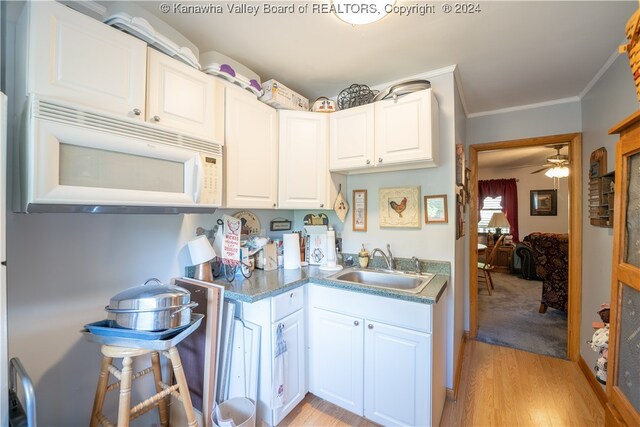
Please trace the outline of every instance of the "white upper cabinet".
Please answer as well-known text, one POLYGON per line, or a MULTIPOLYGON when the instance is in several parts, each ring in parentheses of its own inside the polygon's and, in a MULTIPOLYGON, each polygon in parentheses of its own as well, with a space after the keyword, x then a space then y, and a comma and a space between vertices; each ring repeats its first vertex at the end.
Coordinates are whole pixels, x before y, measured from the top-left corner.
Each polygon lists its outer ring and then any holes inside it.
POLYGON ((330 170, 348 173, 361 173, 407 169, 437 166, 439 142, 438 115, 438 105, 431 89, 421 91, 402 96, 396 99, 390 99, 333 113, 330 122, 330 170))
POLYGON ((146 43, 53 1, 39 1, 30 3, 28 74, 28 91, 34 93, 67 101, 130 117, 145 119, 146 43))
POLYGON ((278 131, 276 110, 257 100, 254 95, 243 89, 230 85, 225 85, 225 181, 226 185, 225 208, 275 208, 277 204, 278 180, 278 131))
POLYGON ((328 169, 328 114, 308 112, 283 110, 279 112, 279 208, 290 209, 302 208, 313 209, 325 209, 329 207, 327 190, 330 177, 328 169))
POLYGON ((330 116, 330 171, 343 171, 371 167, 374 163, 374 104, 368 104, 329 114, 330 116))
POLYGON ((156 50, 148 48, 147 121, 188 134, 220 143, 224 143, 224 125, 223 121, 224 97, 224 89, 221 83, 215 78, 199 71, 156 50))
POLYGON ((436 166, 438 159, 438 106, 430 88, 425 90, 417 92, 400 97, 396 100, 391 99, 375 102, 375 142, 376 156, 375 161, 378 166, 411 162, 425 162, 432 166, 436 166))

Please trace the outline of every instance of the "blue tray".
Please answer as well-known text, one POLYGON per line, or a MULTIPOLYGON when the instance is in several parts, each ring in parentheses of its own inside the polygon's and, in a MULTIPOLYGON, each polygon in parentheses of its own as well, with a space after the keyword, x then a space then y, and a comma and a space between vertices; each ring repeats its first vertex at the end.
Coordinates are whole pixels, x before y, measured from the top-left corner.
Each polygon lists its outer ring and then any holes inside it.
MULTIPOLYGON (((139 348, 151 350, 167 350, 172 347, 174 347, 198 328, 204 316, 203 314, 191 313, 191 323, 185 327, 166 336, 160 339, 148 339, 149 334, 163 334, 167 335, 167 331, 153 332, 135 331, 119 328, 110 328, 108 329, 115 330, 116 334, 104 335, 100 335, 92 332, 87 329, 80 331, 88 341, 100 344, 134 348, 139 348), (143 334, 143 338, 124 336, 121 331, 130 332, 134 332, 137 334, 143 334)), ((88 326, 94 325, 90 323, 88 326)))
POLYGON ((117 326, 114 321, 105 319, 101 321, 91 323, 84 326, 84 328, 93 334, 103 336, 109 336, 132 339, 149 340, 163 340, 175 335, 190 326, 191 322, 188 324, 180 327, 157 331, 143 331, 124 328, 117 326))

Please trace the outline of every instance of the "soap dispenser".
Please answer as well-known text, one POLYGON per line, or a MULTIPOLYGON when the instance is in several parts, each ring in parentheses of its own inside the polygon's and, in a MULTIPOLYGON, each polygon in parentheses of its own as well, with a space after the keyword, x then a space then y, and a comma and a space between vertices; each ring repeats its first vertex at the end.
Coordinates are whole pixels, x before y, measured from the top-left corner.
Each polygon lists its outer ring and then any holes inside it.
POLYGON ((368 266, 369 260, 369 254, 367 250, 365 249, 364 244, 362 244, 362 248, 360 252, 358 254, 358 258, 359 264, 361 268, 365 268, 368 266))

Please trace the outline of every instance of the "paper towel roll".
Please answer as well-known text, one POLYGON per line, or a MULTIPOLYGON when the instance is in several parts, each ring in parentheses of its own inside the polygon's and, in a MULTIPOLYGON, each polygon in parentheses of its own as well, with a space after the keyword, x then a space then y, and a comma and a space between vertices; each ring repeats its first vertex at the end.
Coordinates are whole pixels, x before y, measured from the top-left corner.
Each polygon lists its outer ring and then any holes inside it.
POLYGON ((326 265, 329 267, 336 267, 336 260, 337 256, 336 255, 335 244, 336 246, 335 239, 336 237, 335 232, 332 227, 329 227, 327 234, 327 245, 326 254, 327 252, 326 265))
POLYGON ((284 264, 284 269, 296 269, 300 268, 300 250, 299 235, 296 233, 288 233, 283 235, 284 264))

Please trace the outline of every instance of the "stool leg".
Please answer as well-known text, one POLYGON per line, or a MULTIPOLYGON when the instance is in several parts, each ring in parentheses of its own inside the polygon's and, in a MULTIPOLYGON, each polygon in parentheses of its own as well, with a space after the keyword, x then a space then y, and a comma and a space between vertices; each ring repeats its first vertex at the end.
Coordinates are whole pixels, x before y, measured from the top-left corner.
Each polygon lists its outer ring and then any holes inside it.
POLYGON ((121 373, 120 392, 119 399, 118 418, 117 427, 129 427, 130 411, 131 385, 132 379, 132 357, 124 357, 122 362, 123 368, 121 373))
POLYGON ((97 414, 102 412, 102 410, 105 398, 109 375, 108 368, 112 362, 112 358, 105 356, 103 359, 102 363, 95 396, 94 401, 90 423, 90 427, 97 427, 98 423, 97 414))
MULTIPOLYGON (((151 358, 156 392, 159 393, 163 391, 162 387, 160 386, 160 382, 162 382, 162 375, 161 370, 159 353, 156 351, 151 352, 151 358)), ((158 406, 159 412, 160 423, 162 427, 168 427, 168 409, 167 398, 162 399, 158 406)))
POLYGON ((197 423, 193 409, 192 403, 188 387, 182 366, 180 357, 176 347, 171 347, 168 351, 177 383, 179 386, 179 392, 182 398, 182 400, 189 427, 197 427, 197 423))

